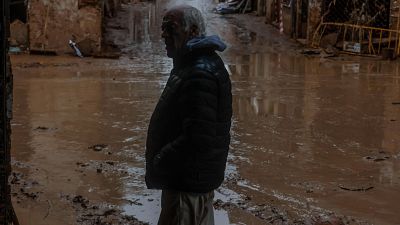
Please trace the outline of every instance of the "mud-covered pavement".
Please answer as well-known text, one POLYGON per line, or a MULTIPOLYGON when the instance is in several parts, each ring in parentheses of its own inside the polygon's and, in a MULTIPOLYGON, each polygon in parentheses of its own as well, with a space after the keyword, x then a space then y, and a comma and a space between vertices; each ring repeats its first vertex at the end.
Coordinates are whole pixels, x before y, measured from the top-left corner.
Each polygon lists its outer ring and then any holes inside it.
MULTIPOLYGON (((210 33, 217 33, 228 43, 228 50, 222 54, 232 75, 234 100, 234 116, 231 147, 225 182, 215 193, 216 225, 235 224, 400 224, 400 80, 400 63, 371 58, 345 57, 311 57, 300 53, 301 49, 297 44, 281 35, 273 28, 263 24, 262 19, 249 15, 218 15, 211 12, 212 3, 200 5, 195 1, 189 1, 206 12, 210 33)), ((168 77, 173 62, 166 57, 158 29, 164 4, 140 3, 133 6, 125 5, 117 18, 108 23, 108 40, 122 47, 121 59, 105 59, 17 55, 12 56, 14 77, 14 110, 12 142, 13 173, 11 179, 14 206, 21 224, 156 224, 159 211, 159 191, 147 190, 144 183, 144 149, 147 125, 152 111, 168 77)))

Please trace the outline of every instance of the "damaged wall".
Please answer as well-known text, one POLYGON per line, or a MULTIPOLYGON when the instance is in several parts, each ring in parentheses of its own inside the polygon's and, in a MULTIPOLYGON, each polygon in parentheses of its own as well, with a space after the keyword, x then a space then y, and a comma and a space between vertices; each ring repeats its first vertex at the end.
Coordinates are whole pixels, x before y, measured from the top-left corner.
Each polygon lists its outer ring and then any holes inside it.
POLYGON ((91 43, 91 47, 95 50, 99 51, 101 47, 102 33, 102 11, 101 0, 91 0, 97 4, 89 4, 84 6, 80 5, 80 0, 65 0, 61 1, 51 0, 30 0, 28 4, 29 38, 29 42, 30 50, 45 51, 53 51, 59 53, 70 52, 72 51, 68 44, 69 39, 75 39, 76 42, 87 40, 91 43))

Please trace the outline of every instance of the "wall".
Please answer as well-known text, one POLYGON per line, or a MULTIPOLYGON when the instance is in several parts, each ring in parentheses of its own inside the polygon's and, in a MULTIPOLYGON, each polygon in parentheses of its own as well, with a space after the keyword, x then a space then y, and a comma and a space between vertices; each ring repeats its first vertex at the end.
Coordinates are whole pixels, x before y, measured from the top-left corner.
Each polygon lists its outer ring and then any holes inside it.
POLYGON ((54 51, 58 53, 70 52, 73 50, 68 46, 68 41, 73 38, 78 42, 86 39, 90 41, 94 49, 100 50, 102 37, 102 31, 101 27, 102 23, 102 7, 99 5, 103 1, 96 0, 99 4, 87 5, 79 8, 79 0, 64 0, 60 1, 56 0, 30 0, 28 4, 29 40, 30 50, 47 51, 54 51))

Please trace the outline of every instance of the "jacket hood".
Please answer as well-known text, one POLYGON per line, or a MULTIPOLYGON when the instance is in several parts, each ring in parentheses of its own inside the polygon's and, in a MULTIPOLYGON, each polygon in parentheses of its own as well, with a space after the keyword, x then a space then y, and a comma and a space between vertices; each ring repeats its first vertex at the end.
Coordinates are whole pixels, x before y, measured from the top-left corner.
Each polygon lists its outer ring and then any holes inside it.
POLYGON ((192 39, 187 42, 186 46, 189 51, 192 51, 198 49, 211 49, 215 51, 218 51, 223 52, 226 48, 227 47, 225 43, 216 35, 211 35, 213 36, 208 36, 196 37, 192 39))

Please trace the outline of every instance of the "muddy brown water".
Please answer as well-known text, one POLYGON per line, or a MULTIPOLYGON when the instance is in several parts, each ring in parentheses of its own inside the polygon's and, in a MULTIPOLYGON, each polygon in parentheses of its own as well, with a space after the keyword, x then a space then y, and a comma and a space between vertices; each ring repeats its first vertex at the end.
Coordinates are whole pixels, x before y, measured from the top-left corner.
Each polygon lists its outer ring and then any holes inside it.
MULTIPOLYGON (((228 50, 222 54, 233 80, 234 112, 231 149, 227 166, 226 181, 215 193, 216 224, 312 224, 335 217, 347 224, 400 224, 400 110, 400 63, 367 58, 337 57, 333 59, 300 55, 296 44, 280 35, 275 29, 263 25, 262 20, 246 15, 224 17, 208 12, 210 32, 217 32, 228 44, 228 50)), ((94 59, 63 56, 51 57, 21 55, 12 57, 14 74, 14 117, 12 122, 13 200, 21 224, 94 224, 99 221, 115 224, 143 224, 123 217, 129 215, 143 222, 156 224, 159 211, 159 191, 147 190, 144 183, 144 151, 146 131, 150 115, 165 84, 172 65, 170 59, 166 58, 162 42, 157 38, 158 22, 147 17, 127 30, 136 41, 123 41, 120 29, 114 33, 114 39, 120 40, 125 54, 118 60, 94 59)), ((162 10, 160 5, 143 4, 144 15, 156 18, 162 10)), ((127 5, 124 16, 137 18, 127 5)), ((209 10, 209 5, 200 5, 204 9, 209 10)))

